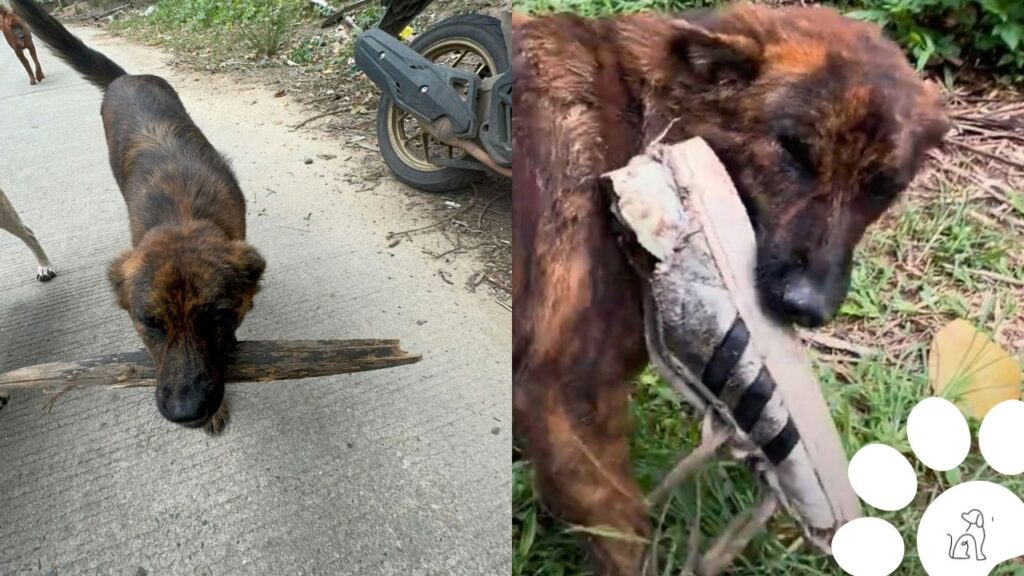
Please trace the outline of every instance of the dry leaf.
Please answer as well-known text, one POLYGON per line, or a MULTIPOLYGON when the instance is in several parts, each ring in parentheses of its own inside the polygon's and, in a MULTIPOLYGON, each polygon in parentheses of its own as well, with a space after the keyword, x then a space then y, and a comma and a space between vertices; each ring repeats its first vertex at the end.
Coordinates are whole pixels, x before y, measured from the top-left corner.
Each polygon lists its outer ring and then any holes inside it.
POLYGON ((1021 369, 1019 364, 1001 347, 965 320, 957 319, 938 332, 933 339, 929 356, 929 379, 934 392, 957 402, 960 408, 969 416, 981 420, 991 408, 1002 401, 1020 398, 1021 369))

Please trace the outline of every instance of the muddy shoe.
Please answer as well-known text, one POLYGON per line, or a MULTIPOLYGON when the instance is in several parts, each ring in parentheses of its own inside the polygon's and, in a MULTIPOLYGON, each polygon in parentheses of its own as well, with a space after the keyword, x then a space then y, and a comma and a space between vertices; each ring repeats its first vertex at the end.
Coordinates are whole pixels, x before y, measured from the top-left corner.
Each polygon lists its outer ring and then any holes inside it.
MULTIPOLYGON (((606 175, 613 187, 613 211, 628 230, 624 243, 637 271, 646 279, 645 314, 646 336, 653 367, 683 398, 706 414, 703 446, 679 465, 650 499, 656 502, 726 444, 732 456, 750 464, 768 489, 766 499, 775 498, 800 523, 809 542, 828 553, 832 532, 861 514, 859 503, 846 477, 847 459, 819 385, 795 331, 766 316, 756 292, 756 241, 746 211, 725 169, 702 139, 694 139, 671 146, 656 144, 625 167, 606 175)), ((770 515, 771 501, 753 514, 751 521, 763 521, 770 515)))

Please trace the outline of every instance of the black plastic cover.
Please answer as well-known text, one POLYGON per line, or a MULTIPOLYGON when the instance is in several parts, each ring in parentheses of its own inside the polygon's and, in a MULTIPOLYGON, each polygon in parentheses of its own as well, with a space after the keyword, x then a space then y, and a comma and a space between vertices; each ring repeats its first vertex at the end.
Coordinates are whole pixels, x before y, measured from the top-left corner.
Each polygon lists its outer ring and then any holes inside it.
POLYGON ((475 138, 477 129, 473 106, 477 97, 479 79, 476 75, 460 70, 439 65, 428 60, 398 40, 378 29, 370 29, 361 34, 356 41, 355 52, 356 66, 401 108, 407 111, 422 121, 431 124, 446 116, 450 119, 454 135, 461 138, 475 138))

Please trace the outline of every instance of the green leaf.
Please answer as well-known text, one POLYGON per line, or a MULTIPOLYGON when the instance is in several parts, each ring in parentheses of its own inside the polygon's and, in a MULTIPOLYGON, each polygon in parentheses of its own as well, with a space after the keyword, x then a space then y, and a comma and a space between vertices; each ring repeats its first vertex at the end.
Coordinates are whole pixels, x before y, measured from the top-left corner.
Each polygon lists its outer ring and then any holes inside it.
POLYGON ((993 28, 993 32, 999 36, 1011 51, 1015 51, 1024 37, 1024 26, 1014 23, 1009 22, 997 25, 993 28))
POLYGON ((882 25, 887 24, 890 20, 888 11, 880 9, 867 9, 865 10, 856 10, 845 13, 847 17, 857 20, 876 22, 882 25))
POLYGON ((916 69, 919 71, 924 69, 933 54, 933 51, 927 49, 923 49, 918 51, 916 63, 916 69))
POLYGON ((518 548, 520 556, 528 556, 534 542, 537 530, 536 508, 530 508, 525 517, 523 523, 523 531, 520 536, 518 548))
POLYGON ((1008 18, 1008 14, 1000 1, 1001 0, 982 0, 980 3, 983 8, 989 13, 997 16, 1001 21, 1005 22, 1008 18))

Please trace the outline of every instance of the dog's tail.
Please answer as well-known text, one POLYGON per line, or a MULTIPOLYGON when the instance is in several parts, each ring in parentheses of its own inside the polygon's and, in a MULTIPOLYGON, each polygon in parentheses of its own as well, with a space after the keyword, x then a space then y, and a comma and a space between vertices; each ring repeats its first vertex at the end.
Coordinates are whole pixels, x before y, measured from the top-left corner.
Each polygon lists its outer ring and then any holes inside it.
POLYGON ((50 47, 62 59, 90 82, 104 90, 115 80, 126 73, 121 67, 102 54, 88 47, 78 38, 70 32, 57 20, 32 0, 8 0, 14 12, 26 22, 37 37, 50 47))

